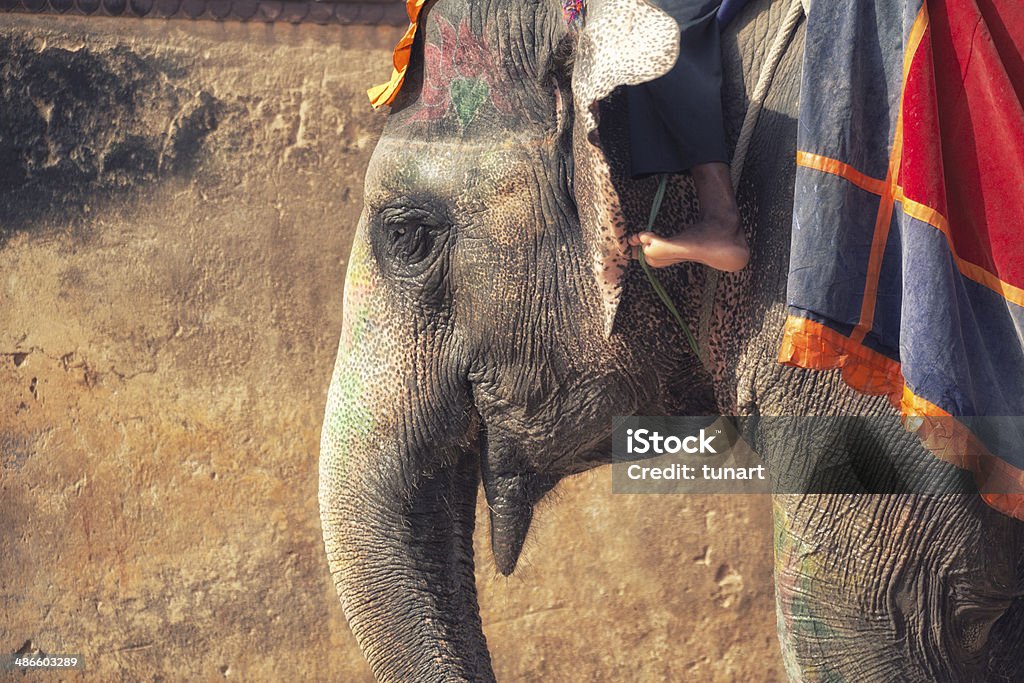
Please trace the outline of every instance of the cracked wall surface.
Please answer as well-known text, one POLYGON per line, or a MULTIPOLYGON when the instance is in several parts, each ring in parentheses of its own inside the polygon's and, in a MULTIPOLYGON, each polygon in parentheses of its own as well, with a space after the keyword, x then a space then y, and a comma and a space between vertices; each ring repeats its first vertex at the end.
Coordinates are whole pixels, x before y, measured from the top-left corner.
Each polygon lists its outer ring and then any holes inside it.
MULTIPOLYGON (((363 172, 384 120, 367 105, 364 88, 386 77, 397 29, 38 17, 0 15, 0 529, 0 652, 83 653, 87 667, 67 680, 370 680, 332 589, 321 542, 316 496, 318 433, 340 326, 344 264, 360 204, 363 172)), ((780 680, 771 591, 770 505, 764 497, 612 496, 607 470, 569 480, 540 511, 519 573, 498 578, 481 528, 478 542, 480 601, 497 672, 502 680, 780 680)))

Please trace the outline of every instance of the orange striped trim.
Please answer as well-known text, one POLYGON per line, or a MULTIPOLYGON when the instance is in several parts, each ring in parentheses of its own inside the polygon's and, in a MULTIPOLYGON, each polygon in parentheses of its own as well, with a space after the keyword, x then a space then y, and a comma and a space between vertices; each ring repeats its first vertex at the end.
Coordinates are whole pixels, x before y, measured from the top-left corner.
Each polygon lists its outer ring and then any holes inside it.
POLYGON ((396 46, 393 53, 393 72, 389 81, 371 88, 367 90, 367 94, 373 107, 376 109, 384 105, 390 105, 402 86, 411 58, 412 47, 418 26, 419 15, 426 0, 407 0, 406 6, 410 24, 404 35, 396 46))
POLYGON ((965 469, 978 471, 980 464, 982 451, 987 452, 967 429, 946 411, 914 393, 908 386, 904 384, 901 398, 896 407, 900 410, 905 428, 917 434, 925 444, 939 459, 965 469))
POLYGON ((973 472, 980 494, 987 504, 1009 516, 1024 520, 1024 472, 992 454, 966 426, 946 411, 914 393, 908 386, 904 385, 904 393, 899 406, 905 428, 919 437, 927 449, 940 459, 953 465, 973 472))
POLYGON ((872 395, 887 395, 893 403, 898 401, 903 379, 899 363, 854 341, 838 332, 818 322, 791 314, 785 322, 783 342, 777 360, 783 364, 817 370, 841 369, 844 381, 859 392, 872 395))
POLYGON ((1008 301, 1024 308, 1024 290, 1002 280, 987 270, 977 265, 959 258, 954 250, 953 254, 960 272, 966 277, 994 291, 1008 301))
POLYGON ((883 194, 885 187, 885 181, 871 177, 862 173, 851 166, 838 160, 807 152, 797 150, 797 165, 827 173, 841 177, 858 187, 868 192, 878 195, 883 194))
POLYGON ((791 315, 786 320, 783 340, 778 360, 783 364, 815 370, 840 369, 845 383, 859 392, 871 395, 885 395, 900 412, 904 427, 919 437, 925 447, 941 460, 973 472, 979 491, 995 490, 980 494, 987 504, 1003 513, 1024 521, 1024 471, 1016 468, 991 454, 964 424, 939 407, 916 395, 905 383, 899 363, 870 349, 824 325, 802 317, 791 315))
MULTIPOLYGON (((995 292, 1011 303, 1024 307, 1024 290, 1003 280, 990 271, 974 263, 961 258, 956 251, 948 219, 935 209, 907 197, 902 186, 896 183, 893 194, 894 202, 901 202, 903 213, 935 228, 945 236, 949 250, 961 274, 973 281, 986 287, 995 292)), ((866 175, 846 163, 827 157, 802 151, 797 151, 797 165, 840 177, 850 182, 861 189, 874 194, 883 195, 885 188, 885 181, 866 175)))
POLYGON ((855 327, 852 336, 853 341, 861 342, 873 326, 877 296, 884 254, 889 234, 900 167, 902 162, 903 138, 904 102, 909 72, 929 24, 927 9, 927 3, 923 3, 910 32, 904 56, 900 98, 896 127, 883 191, 875 224, 859 321, 855 327))
MULTIPOLYGON (((888 239, 894 205, 894 200, 891 183, 893 175, 891 166, 886 179, 886 188, 882 195, 874 226, 859 320, 852 333, 852 339, 857 342, 862 342, 873 326, 875 310, 884 254, 888 239)), ((894 147, 894 155, 901 155, 902 147, 901 139, 899 147, 894 147)), ((896 132, 900 133, 899 125, 896 132)))

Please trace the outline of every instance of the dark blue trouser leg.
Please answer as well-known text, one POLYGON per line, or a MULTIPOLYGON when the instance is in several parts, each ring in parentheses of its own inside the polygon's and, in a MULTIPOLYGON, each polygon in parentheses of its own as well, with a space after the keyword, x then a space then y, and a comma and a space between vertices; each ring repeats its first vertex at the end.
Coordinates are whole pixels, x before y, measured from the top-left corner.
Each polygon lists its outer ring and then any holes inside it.
POLYGON ((675 65, 666 75, 647 83, 627 87, 627 97, 632 175, 637 178, 660 173, 681 173, 699 164, 729 161, 724 129, 721 99, 722 68, 719 29, 716 14, 721 0, 664 0, 654 3, 662 6, 680 22, 681 33, 680 55, 675 65))

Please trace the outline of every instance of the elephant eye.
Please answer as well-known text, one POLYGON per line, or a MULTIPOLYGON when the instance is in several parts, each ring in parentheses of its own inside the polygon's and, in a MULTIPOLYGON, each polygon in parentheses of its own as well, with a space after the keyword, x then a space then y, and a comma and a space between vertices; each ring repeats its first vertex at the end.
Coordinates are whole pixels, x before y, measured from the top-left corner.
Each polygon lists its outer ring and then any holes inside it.
POLYGON ((430 262, 447 231, 447 226, 430 212, 422 209, 390 208, 380 212, 380 241, 390 265, 400 267, 422 267, 430 262))
POLYGON ((435 240, 429 225, 422 223, 400 223, 396 224, 384 224, 391 252, 409 265, 418 263, 431 253, 435 240))

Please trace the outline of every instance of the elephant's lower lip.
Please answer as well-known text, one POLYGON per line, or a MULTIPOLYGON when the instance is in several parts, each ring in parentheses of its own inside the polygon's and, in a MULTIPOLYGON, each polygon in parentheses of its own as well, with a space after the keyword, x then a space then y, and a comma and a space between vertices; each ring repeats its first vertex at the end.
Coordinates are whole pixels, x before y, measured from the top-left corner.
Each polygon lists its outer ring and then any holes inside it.
POLYGON ((506 577, 513 573, 520 557, 525 539, 532 521, 533 507, 528 505, 514 509, 498 512, 492 506, 490 518, 491 523, 492 551, 498 571, 506 577))
POLYGON ((492 548, 497 568, 505 576, 511 575, 515 569, 532 522, 534 506, 550 491, 554 488, 564 475, 542 474, 533 473, 519 478, 522 486, 505 489, 504 493, 489 501, 492 548))
POLYGON ((532 522, 534 505, 555 486, 560 476, 530 472, 523 473, 493 472, 485 462, 481 469, 484 488, 490 513, 491 539, 492 551, 498 571, 505 576, 511 575, 515 569, 532 522))

